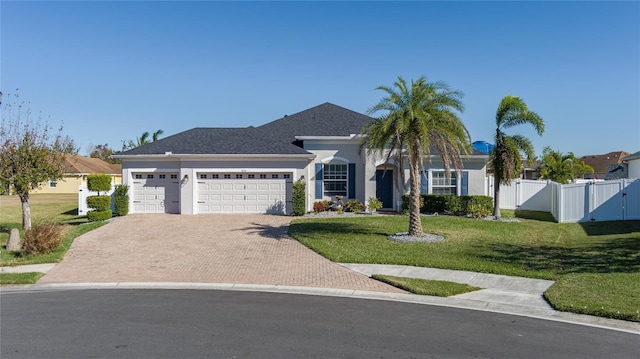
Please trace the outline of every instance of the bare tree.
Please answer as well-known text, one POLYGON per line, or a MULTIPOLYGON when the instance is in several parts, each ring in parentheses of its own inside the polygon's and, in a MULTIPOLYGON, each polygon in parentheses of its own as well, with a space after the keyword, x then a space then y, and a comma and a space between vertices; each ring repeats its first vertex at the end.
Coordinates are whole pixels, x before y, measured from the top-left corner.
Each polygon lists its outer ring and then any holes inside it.
POLYGON ((48 181, 62 179, 64 172, 64 158, 66 154, 77 154, 77 149, 70 138, 62 135, 62 126, 56 131, 51 128, 47 120, 43 120, 40 115, 33 119, 29 103, 20 100, 18 93, 12 95, 7 94, 10 98, 2 108, 2 118, 0 126, 0 181, 3 186, 19 196, 22 204, 22 226, 26 230, 31 229, 31 217, 29 197, 29 193, 48 181))

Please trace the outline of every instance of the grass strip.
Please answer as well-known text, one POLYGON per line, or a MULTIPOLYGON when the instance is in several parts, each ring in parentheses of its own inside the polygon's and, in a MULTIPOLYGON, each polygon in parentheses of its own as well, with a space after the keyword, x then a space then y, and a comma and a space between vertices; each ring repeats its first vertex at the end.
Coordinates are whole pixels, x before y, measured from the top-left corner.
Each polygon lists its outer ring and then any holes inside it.
POLYGON ((410 278, 375 274, 371 276, 374 280, 375 279, 415 294, 424 295, 444 297, 452 296, 482 289, 483 288, 474 287, 467 284, 437 280, 430 280, 415 278, 410 278))
POLYGON ((625 320, 640 322, 640 293, 638 289, 638 275, 634 273, 602 273, 598 274, 588 273, 574 273, 562 277, 544 293, 545 298, 549 301, 554 308, 558 310, 625 320))
POLYGON ((0 285, 8 285, 29 284, 34 284, 45 274, 38 272, 28 272, 24 273, 0 273, 0 285))

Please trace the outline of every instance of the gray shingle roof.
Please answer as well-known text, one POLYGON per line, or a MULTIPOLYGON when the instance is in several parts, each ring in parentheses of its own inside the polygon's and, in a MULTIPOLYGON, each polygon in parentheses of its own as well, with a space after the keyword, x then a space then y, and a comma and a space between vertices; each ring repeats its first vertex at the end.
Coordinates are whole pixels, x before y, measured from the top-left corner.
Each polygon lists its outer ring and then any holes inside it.
POLYGON ((164 154, 169 151, 175 154, 310 154, 303 149, 292 144, 295 140, 295 136, 347 136, 351 134, 358 134, 364 126, 372 118, 330 103, 320 105, 274 121, 258 127, 236 128, 194 128, 124 152, 120 155, 141 155, 164 154))
POLYGON ((122 155, 139 155, 162 154, 169 152, 176 154, 308 154, 308 152, 298 147, 283 141, 275 141, 263 131, 252 127, 246 128, 194 128, 133 149, 122 153, 122 155))
POLYGON ((295 141, 295 136, 348 136, 352 134, 359 134, 365 125, 372 120, 372 118, 356 112, 327 102, 318 106, 296 113, 268 123, 257 128, 266 130, 279 136, 283 136, 291 142, 295 141))

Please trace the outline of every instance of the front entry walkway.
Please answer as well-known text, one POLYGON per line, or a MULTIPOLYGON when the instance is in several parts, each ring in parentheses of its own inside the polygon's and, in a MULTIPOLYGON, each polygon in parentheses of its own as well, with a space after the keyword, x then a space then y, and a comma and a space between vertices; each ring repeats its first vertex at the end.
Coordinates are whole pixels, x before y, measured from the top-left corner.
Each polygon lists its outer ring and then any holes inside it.
POLYGON ((119 218, 108 224, 77 238, 64 259, 45 275, 37 284, 66 283, 161 282, 258 284, 331 288, 400 293, 405 292, 374 280, 327 260, 286 235, 291 218, 283 216, 259 215, 197 215, 135 214, 119 218))

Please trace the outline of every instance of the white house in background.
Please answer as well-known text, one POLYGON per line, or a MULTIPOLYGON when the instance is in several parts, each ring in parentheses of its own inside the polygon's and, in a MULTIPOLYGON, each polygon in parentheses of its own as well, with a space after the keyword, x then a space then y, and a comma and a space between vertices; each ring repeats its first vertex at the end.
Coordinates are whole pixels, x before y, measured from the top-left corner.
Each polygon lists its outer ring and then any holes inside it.
MULTIPOLYGON (((361 130, 373 118, 329 103, 320 105, 257 127, 235 128, 194 128, 125 152, 114 157, 122 159, 122 182, 130 186, 130 213, 172 213, 191 214, 214 213, 267 213, 288 214, 292 212, 292 182, 302 179, 306 182, 307 210, 312 211, 314 201, 344 196, 344 201, 355 199, 365 202, 371 197, 380 198, 385 209, 400 210, 401 196, 408 191, 408 166, 404 164, 400 166, 370 157, 365 149, 361 150, 361 130), (399 171, 404 171, 406 182, 401 184, 399 171)), ((449 193, 459 195, 484 195, 488 155, 475 151, 470 155, 463 158, 463 170, 452 173, 452 181, 446 181, 440 156, 434 153, 424 165, 425 171, 421 187, 423 193, 449 193)))
POLYGON ((640 151, 637 152, 622 158, 622 162, 627 164, 627 170, 628 178, 640 178, 640 151))

